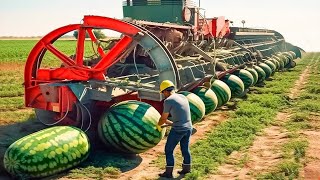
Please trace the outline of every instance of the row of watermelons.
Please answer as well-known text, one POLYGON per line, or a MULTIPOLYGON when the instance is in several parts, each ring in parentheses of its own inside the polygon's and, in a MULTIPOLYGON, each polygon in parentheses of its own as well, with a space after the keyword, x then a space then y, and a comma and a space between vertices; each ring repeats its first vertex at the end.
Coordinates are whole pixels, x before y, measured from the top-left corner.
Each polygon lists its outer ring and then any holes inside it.
MULTIPOLYGON (((89 155, 90 145, 88 138, 84 132, 78 128, 66 126, 53 127, 34 133, 14 142, 7 150, 4 157, 4 166, 9 173, 20 178, 25 178, 44 177, 58 173, 77 165, 86 159, 89 155)), ((163 137, 165 133, 165 128, 159 130, 156 126, 160 116, 159 112, 153 107, 147 103, 136 101, 125 101, 114 105, 103 115, 98 125, 98 131, 100 139, 107 145, 126 153, 141 153, 157 145, 163 137)), ((229 101, 231 97, 241 97, 246 89, 258 83, 262 83, 266 79, 273 75, 275 71, 283 69, 288 66, 292 66, 292 60, 296 58, 294 52, 289 52, 275 55, 262 63, 238 70, 232 74, 228 74, 220 80, 216 79, 212 79, 210 83, 206 83, 202 86, 197 87, 191 92, 182 91, 177 93, 185 95, 189 101, 192 121, 194 123, 202 119, 206 113, 208 114, 229 101)))

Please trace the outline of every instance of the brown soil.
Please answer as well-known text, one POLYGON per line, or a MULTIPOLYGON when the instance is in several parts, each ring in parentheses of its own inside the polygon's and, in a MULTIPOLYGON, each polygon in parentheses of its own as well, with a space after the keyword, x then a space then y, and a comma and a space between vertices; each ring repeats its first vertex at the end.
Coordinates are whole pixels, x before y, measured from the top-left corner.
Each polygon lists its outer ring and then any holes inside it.
MULTIPOLYGON (((151 149, 144 153, 140 154, 142 161, 140 165, 134 169, 131 170, 127 172, 123 173, 119 179, 125 180, 126 179, 134 179, 138 180, 143 179, 157 179, 159 174, 162 170, 151 162, 155 161, 159 156, 160 155, 164 155, 164 148, 166 141, 164 138, 157 146, 151 149)), ((222 112, 215 112, 209 115, 200 122, 194 125, 194 127, 197 131, 191 137, 191 144, 192 144, 202 138, 205 137, 205 134, 213 129, 213 127, 217 125, 223 121, 227 119, 226 113, 222 112)), ((174 176, 177 177, 177 173, 174 173, 174 176)), ((177 145, 176 150, 180 149, 177 145)), ((179 168, 181 167, 176 167, 179 168)))
MULTIPOLYGON (((284 143, 288 141, 288 132, 280 126, 289 119, 291 113, 287 112, 279 112, 276 117, 275 121, 277 125, 273 125, 263 130, 262 135, 256 137, 252 145, 249 149, 244 152, 233 152, 229 157, 227 163, 222 165, 218 168, 217 173, 208 177, 208 179, 216 179, 214 180, 223 179, 255 179, 257 175, 266 173, 273 168, 277 164, 280 162, 282 157, 281 152, 281 148, 284 143)), ((306 83, 309 75, 309 68, 307 67, 302 73, 299 78, 295 83, 294 88, 290 90, 289 98, 293 99, 297 98, 302 89, 306 83)))

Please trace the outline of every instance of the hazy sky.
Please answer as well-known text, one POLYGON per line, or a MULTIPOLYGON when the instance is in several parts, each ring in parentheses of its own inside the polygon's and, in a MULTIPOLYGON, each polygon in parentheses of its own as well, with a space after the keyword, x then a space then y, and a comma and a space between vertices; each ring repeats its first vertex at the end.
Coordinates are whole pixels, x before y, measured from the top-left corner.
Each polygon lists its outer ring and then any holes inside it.
MULTIPOLYGON (((258 0, 230 0, 226 1, 220 0, 201 0, 201 7, 206 9, 206 17, 226 16, 226 18, 234 21, 234 26, 242 26, 241 20, 245 20, 247 27, 267 28, 275 30, 281 33, 287 41, 308 51, 320 51, 320 0, 270 0, 266 1, 258 0)), ((44 35, 57 28, 69 24, 79 23, 84 15, 97 15, 118 18, 122 18, 122 0, 26 0, 1 0, 0 7, 0 36, 35 36, 44 35)))

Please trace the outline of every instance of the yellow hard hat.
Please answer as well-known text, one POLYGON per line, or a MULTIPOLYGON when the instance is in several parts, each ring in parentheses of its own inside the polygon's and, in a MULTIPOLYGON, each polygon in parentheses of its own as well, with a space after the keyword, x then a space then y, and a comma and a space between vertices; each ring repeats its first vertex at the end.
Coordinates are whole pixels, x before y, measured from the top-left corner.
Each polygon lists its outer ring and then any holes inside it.
POLYGON ((160 84, 160 92, 161 92, 169 87, 174 87, 174 84, 169 80, 165 80, 161 82, 163 83, 160 84))

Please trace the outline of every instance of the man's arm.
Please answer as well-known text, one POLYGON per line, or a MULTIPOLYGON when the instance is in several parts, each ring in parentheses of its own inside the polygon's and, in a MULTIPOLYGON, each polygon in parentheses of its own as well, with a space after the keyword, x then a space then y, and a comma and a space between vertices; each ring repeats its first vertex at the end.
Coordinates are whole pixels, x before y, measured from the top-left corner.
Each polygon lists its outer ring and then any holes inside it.
MULTIPOLYGON (((167 119, 169 115, 169 113, 162 113, 162 114, 158 122, 159 127, 160 126, 164 124, 165 123, 169 124, 166 122, 169 121, 168 119, 167 121, 167 119)), ((171 123, 172 125, 172 122, 170 121, 171 123)))

